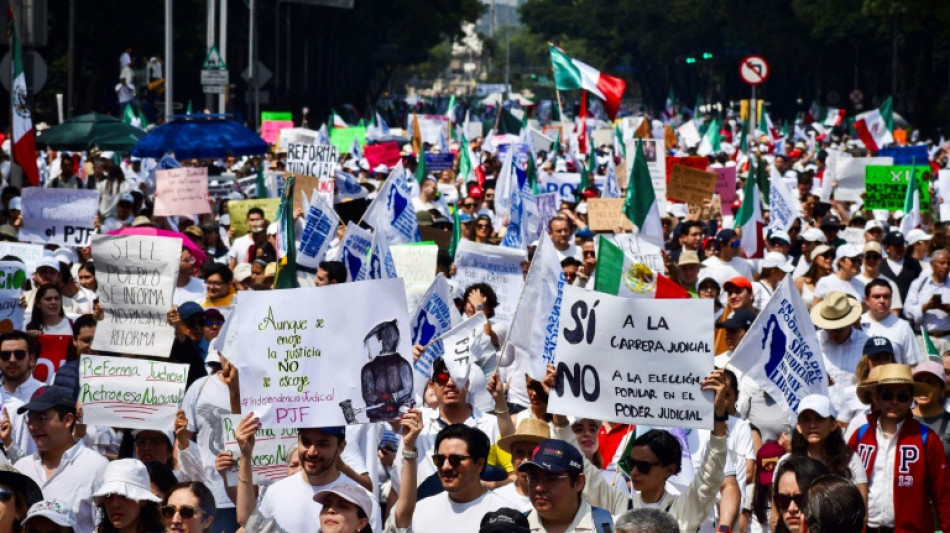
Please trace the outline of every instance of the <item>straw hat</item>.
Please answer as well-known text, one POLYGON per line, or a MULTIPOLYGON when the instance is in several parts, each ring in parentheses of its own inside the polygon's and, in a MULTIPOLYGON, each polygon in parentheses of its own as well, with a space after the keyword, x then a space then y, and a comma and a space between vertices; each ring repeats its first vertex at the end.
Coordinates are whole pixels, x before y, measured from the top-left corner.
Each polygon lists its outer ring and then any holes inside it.
POLYGON ((810 313, 812 320, 816 326, 825 329, 838 329, 852 325, 862 314, 861 304, 854 298, 841 291, 830 291, 822 301, 813 306, 810 313))
POLYGON ((507 453, 511 453, 511 445, 516 442, 528 442, 535 445, 539 444, 544 441, 551 438, 548 423, 542 420, 533 418, 526 418, 520 422, 515 433, 511 435, 501 438, 497 443, 498 447, 507 453))
POLYGON ((928 394, 932 388, 929 384, 914 381, 912 376, 911 367, 907 365, 897 364, 886 364, 872 368, 867 379, 857 386, 857 394, 860 401, 865 404, 870 404, 874 392, 879 386, 888 385, 906 385, 913 388, 912 396, 922 396, 928 394))

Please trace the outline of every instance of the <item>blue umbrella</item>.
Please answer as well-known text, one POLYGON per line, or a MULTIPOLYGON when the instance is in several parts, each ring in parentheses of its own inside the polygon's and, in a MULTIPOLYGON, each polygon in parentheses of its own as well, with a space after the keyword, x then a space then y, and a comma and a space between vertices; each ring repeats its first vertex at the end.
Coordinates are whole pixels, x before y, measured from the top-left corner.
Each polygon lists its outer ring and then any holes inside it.
POLYGON ((224 157, 230 153, 236 156, 265 154, 268 150, 268 144, 253 131, 231 120, 227 120, 227 115, 194 114, 171 117, 171 121, 152 130, 132 148, 132 156, 159 158, 169 152, 174 153, 177 159, 199 159, 224 157))

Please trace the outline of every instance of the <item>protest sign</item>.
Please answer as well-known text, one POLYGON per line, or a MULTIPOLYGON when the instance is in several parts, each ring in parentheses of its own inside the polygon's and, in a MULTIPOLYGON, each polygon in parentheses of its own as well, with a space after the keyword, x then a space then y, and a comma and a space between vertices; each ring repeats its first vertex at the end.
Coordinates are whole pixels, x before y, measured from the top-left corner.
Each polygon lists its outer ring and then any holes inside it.
POLYGON ((737 176, 737 166, 725 166, 723 167, 712 167, 708 170, 716 173, 718 177, 715 188, 715 192, 719 197, 722 212, 731 212, 731 207, 737 196, 736 186, 737 176))
POLYGON ((261 123, 269 121, 286 121, 293 122, 293 116, 292 112, 288 111, 261 111, 261 123))
POLYGON ((36 268, 36 264, 44 255, 44 249, 42 245, 4 241, 0 241, 0 257, 11 256, 18 258, 26 265, 26 276, 31 277, 36 268))
POLYGON ((445 278, 440 272, 428 289, 410 316, 412 335, 412 344, 426 346, 426 350, 421 355, 413 364, 417 381, 417 390, 423 390, 431 374, 433 362, 442 352, 442 348, 437 338, 462 320, 451 298, 451 290, 445 278))
POLYGON ((147 236, 124 236, 96 235, 92 243, 92 256, 96 266, 97 295, 105 315, 105 319, 99 322, 92 346, 93 350, 129 354, 168 357, 174 340, 174 327, 167 323, 167 314, 172 305, 172 293, 176 282, 180 261, 182 242, 179 238, 147 236))
POLYGON ((232 200, 228 202, 228 206, 231 224, 230 229, 234 229, 235 238, 245 235, 248 231, 247 222, 247 214, 250 209, 256 207, 260 208, 264 211, 265 219, 269 221, 274 221, 277 213, 281 198, 274 198, 243 200, 236 201, 232 200))
POLYGON ((339 251, 339 255, 335 260, 343 262, 347 269, 347 281, 352 281, 356 279, 363 267, 363 263, 366 261, 372 241, 373 233, 360 227, 353 222, 349 222, 345 231, 339 251))
POLYGON ((611 128, 601 128, 593 130, 590 134, 594 147, 607 146, 613 146, 613 140, 614 130, 611 128))
POLYGON ((95 190, 73 189, 50 189, 38 187, 27 187, 22 190, 22 211, 23 225, 18 236, 21 241, 49 244, 78 248, 88 246, 92 235, 96 232, 93 222, 99 210, 99 192, 95 190))
POLYGON ((562 315, 559 325, 555 361, 558 377, 556 386, 550 393, 549 409, 552 413, 658 427, 709 429, 713 428, 713 393, 700 391, 700 384, 713 369, 713 323, 709 318, 713 312, 712 302, 707 300, 626 299, 566 285, 563 290, 562 315))
POLYGON ((212 212, 208 199, 209 194, 208 183, 208 167, 184 167, 172 169, 156 171, 155 216, 164 216, 206 214, 212 212))
POLYGON ((391 246, 390 250, 398 276, 404 280, 406 288, 408 305, 410 309, 415 308, 421 297, 425 294, 436 275, 436 265, 439 246, 431 242, 420 242, 422 243, 403 244, 391 246))
POLYGON ((588 208, 588 224, 592 231, 601 231, 614 232, 619 227, 626 231, 630 231, 634 228, 632 222, 624 215, 623 210, 624 198, 591 198, 587 200, 588 208))
POLYGON ((711 196, 715 190, 718 179, 717 174, 684 166, 674 165, 667 186, 667 197, 671 200, 692 204, 701 205, 710 200, 711 196))
POLYGON ((288 143, 286 173, 301 174, 322 179, 332 179, 339 157, 339 150, 334 146, 317 144, 315 140, 311 142, 301 142, 294 140, 288 143))
MULTIPOLYGON (((542 174, 539 180, 540 187, 542 193, 557 193, 557 202, 569 202, 573 203, 577 201, 576 194, 577 188, 580 184, 580 173, 565 173, 557 172, 552 174, 542 174)), ((598 189, 602 189, 605 183, 605 176, 597 176, 594 181, 594 186, 598 189)))
POLYGON ((375 144, 368 144, 363 148, 364 154, 371 169, 377 168, 381 164, 385 164, 390 169, 401 161, 401 154, 398 143, 392 141, 375 144))
POLYGON ((718 195, 714 194, 710 203, 710 209, 706 209, 702 206, 691 204, 687 204, 687 209, 690 216, 699 213, 699 220, 707 224, 711 220, 721 220, 723 215, 722 204, 718 199, 718 195))
POLYGON ((37 363, 32 372, 33 377, 43 383, 48 383, 50 377, 55 374, 66 360, 69 346, 73 343, 73 337, 70 335, 53 335, 43 334, 38 337, 38 341, 40 345, 40 355, 37 360, 37 363))
MULTIPOLYGON (((423 142, 433 145, 438 145, 440 136, 443 132, 448 138, 449 124, 449 117, 442 115, 416 115, 418 121, 421 137, 423 142)), ((410 117, 406 124, 412 124, 412 117, 410 117)))
POLYGON ((466 239, 459 242, 455 257, 456 273, 453 277, 459 287, 463 289, 475 283, 484 282, 489 284, 495 291, 499 304, 494 317, 508 324, 513 316, 524 282, 521 263, 526 260, 525 251, 478 243, 466 239))
POLYGON ((112 427, 158 430, 163 431, 172 429, 177 412, 181 405, 186 386, 189 366, 184 364, 107 356, 83 355, 80 360, 80 387, 78 400, 83 405, 83 423, 112 427))
POLYGON ((465 132, 466 138, 470 140, 478 138, 483 136, 484 128, 482 123, 477 121, 471 121, 466 124, 465 132))
POLYGON ((531 129, 530 134, 531 144, 533 152, 536 154, 540 151, 544 151, 546 152, 550 150, 554 140, 554 137, 548 137, 543 133, 535 129, 531 129))
POLYGON ((892 158, 888 157, 838 157, 835 168, 835 177, 837 184, 834 189, 834 199, 838 201, 859 201, 866 190, 866 166, 893 166, 892 158))
POLYGON ((311 201, 306 212, 306 218, 298 247, 297 264, 313 269, 317 268, 324 257, 331 241, 335 236, 340 219, 330 204, 324 201, 321 195, 314 193, 311 201))
POLYGON ((439 339, 442 345, 442 358, 450 375, 460 389, 466 389, 469 381, 471 366, 483 356, 480 346, 475 343, 479 333, 483 332, 488 319, 484 313, 478 312, 467 318, 449 331, 442 335, 439 339))
POLYGON ((769 197, 770 219, 769 227, 775 229, 779 229, 786 232, 800 216, 800 210, 798 200, 794 197, 785 180, 780 178, 777 172, 773 172, 770 177, 769 197))
POLYGON ((395 278, 333 285, 317 288, 286 289, 275 291, 251 291, 244 295, 234 325, 238 327, 233 342, 241 350, 228 351, 239 371, 242 413, 254 412, 265 428, 319 427, 390 420, 407 411, 414 403, 410 332, 403 280, 395 278))
POLYGON ((533 236, 531 240, 540 238, 541 234, 547 232, 547 226, 550 220, 557 215, 558 205, 558 193, 544 193, 535 195, 537 218, 529 217, 529 226, 528 224, 529 235, 533 236), (536 227, 531 226, 536 222, 536 227))
POLYGON ((336 181, 334 176, 328 179, 323 179, 312 176, 288 173, 285 178, 293 175, 295 178, 293 205, 294 212, 298 209, 304 209, 305 205, 304 198, 308 199, 312 197, 314 193, 319 194, 326 203, 332 205, 334 201, 335 181, 336 181))
POLYGON ((921 212, 929 212, 930 204, 929 183, 928 178, 931 170, 928 164, 915 166, 899 165, 889 166, 865 166, 866 182, 865 209, 903 210, 909 176, 914 172, 919 184, 921 212))
POLYGON ((278 140, 280 131, 284 129, 293 128, 294 124, 292 121, 274 120, 268 120, 261 123, 261 136, 263 140, 269 144, 275 144, 278 140))
POLYGON ((926 166, 929 162, 928 145, 921 144, 912 146, 900 146, 886 147, 881 149, 876 153, 880 157, 892 157, 894 165, 905 165, 909 166, 916 165, 926 166))
POLYGON ((736 348, 729 363, 757 383, 780 405, 790 424, 794 425, 797 420, 798 405, 801 399, 810 394, 828 395, 826 374, 820 345, 811 319, 803 301, 790 276, 787 276, 781 283, 736 348))
MULTIPOLYGON (((689 156, 685 157, 669 157, 665 159, 665 174, 667 177, 671 176, 673 165, 683 166, 700 170, 706 170, 709 164, 707 158, 703 156, 689 156)), ((663 142, 661 139, 656 142, 663 142)), ((628 154, 629 152, 629 145, 628 147, 628 154)))
POLYGON ((331 144, 337 150, 342 153, 348 153, 353 143, 354 139, 357 139, 361 147, 366 144, 366 127, 353 126, 346 128, 331 128, 329 134, 331 144))
MULTIPOLYGON (((298 446, 298 435, 297 430, 292 428, 280 429, 267 429, 261 428, 256 431, 252 462, 252 474, 255 484, 265 484, 275 482, 287 477, 289 459, 298 446)), ((227 414, 222 417, 222 425, 224 450, 232 453, 236 459, 236 463, 226 471, 226 477, 229 484, 234 485, 238 482, 241 460, 241 453, 237 442, 236 431, 244 415, 227 414)))
POLYGON ((6 333, 13 330, 24 330, 24 308, 19 305, 19 298, 22 291, 22 287, 27 278, 24 263, 15 261, 1 261, 0 266, 0 333, 6 333))
POLYGON ((661 250, 660 246, 637 234, 629 233, 624 234, 608 235, 600 235, 601 240, 605 238, 621 248, 626 256, 630 259, 631 264, 635 264, 639 263, 647 266, 655 272, 664 272, 664 267, 661 250))
POLYGON ((429 172, 439 172, 443 170, 451 169, 453 167, 454 157, 452 153, 425 153, 424 155, 426 163, 426 170, 429 172))

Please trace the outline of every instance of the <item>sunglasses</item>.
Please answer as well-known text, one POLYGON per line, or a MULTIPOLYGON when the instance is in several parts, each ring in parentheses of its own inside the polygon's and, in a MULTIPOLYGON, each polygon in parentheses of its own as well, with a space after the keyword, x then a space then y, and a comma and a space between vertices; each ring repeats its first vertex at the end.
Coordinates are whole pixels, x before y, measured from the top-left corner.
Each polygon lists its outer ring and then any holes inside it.
POLYGON ((10 489, 0 488, 0 502, 7 502, 11 500, 14 494, 10 489))
POLYGON ((621 459, 620 466, 624 469, 632 473, 635 470, 639 470, 641 474, 649 474, 653 467, 661 465, 663 463, 636 460, 629 456, 628 456, 621 459))
POLYGON ((805 501, 805 494, 803 493, 793 495, 778 493, 775 498, 776 505, 780 511, 785 512, 790 506, 793 501, 798 509, 802 509, 805 501))
POLYGON ((174 517, 176 513, 180 514, 183 519, 187 520, 192 518, 196 515, 198 511, 196 508, 189 506, 173 507, 175 506, 166 505, 161 508, 161 514, 165 519, 170 520, 174 517))
POLYGON ((451 378, 450 374, 446 372, 439 372, 434 375, 433 380, 434 382, 443 387, 447 385, 451 378))
POLYGON ((593 251, 583 251, 583 257, 587 258, 588 257, 595 257, 595 252, 593 251))
POLYGON ((869 255, 865 255, 865 260, 870 261, 874 261, 881 260, 883 256, 876 254, 867 254, 869 255))
POLYGON ((441 469, 444 464, 447 460, 452 468, 458 468, 462 462, 467 459, 471 459, 471 456, 452 454, 447 455, 441 454, 433 454, 432 459, 436 467, 441 469))
POLYGON ((461 206, 468 208, 474 207, 476 204, 473 202, 465 202, 461 204, 463 205, 461 206))
POLYGON ((737 241, 739 240, 729 243, 729 247, 733 248, 734 249, 738 249, 741 245, 741 241, 737 241))
POLYGON ((477 224, 476 227, 478 229, 488 229, 491 227, 490 224, 477 224))
POLYGON ((897 402, 902 403, 907 403, 911 401, 911 396, 909 392, 903 391, 895 393, 893 390, 887 389, 882 389, 879 393, 880 399, 884 401, 894 401, 895 397, 897 402))
POLYGON ((6 350, 0 351, 0 360, 5 361, 9 361, 13 356, 16 360, 21 361, 25 359, 27 355, 27 350, 6 350))

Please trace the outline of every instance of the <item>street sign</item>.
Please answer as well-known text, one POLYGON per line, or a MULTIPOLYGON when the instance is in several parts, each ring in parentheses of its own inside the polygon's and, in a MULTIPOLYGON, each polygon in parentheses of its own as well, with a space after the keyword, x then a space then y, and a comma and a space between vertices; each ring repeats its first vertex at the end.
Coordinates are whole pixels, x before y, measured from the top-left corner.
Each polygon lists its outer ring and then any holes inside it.
MULTIPOLYGON (((264 64, 257 60, 255 76, 256 87, 252 87, 259 89, 269 81, 272 77, 272 73, 264 64)), ((246 81, 251 82, 249 69, 247 67, 242 73, 242 78, 246 81)))
POLYGON ((202 85, 225 85, 229 83, 229 70, 209 69, 202 69, 201 74, 201 81, 202 85))
POLYGON ((225 85, 204 85, 202 86, 204 94, 226 94, 226 90, 227 86, 225 85))
POLYGON ((212 45, 210 48, 202 65, 202 69, 211 70, 222 70, 227 68, 227 67, 216 46, 212 45))
POLYGON ((753 86, 762 84, 766 81, 769 75, 769 65, 763 57, 756 55, 751 55, 744 58, 741 62, 739 68, 739 73, 742 80, 746 83, 753 86))

